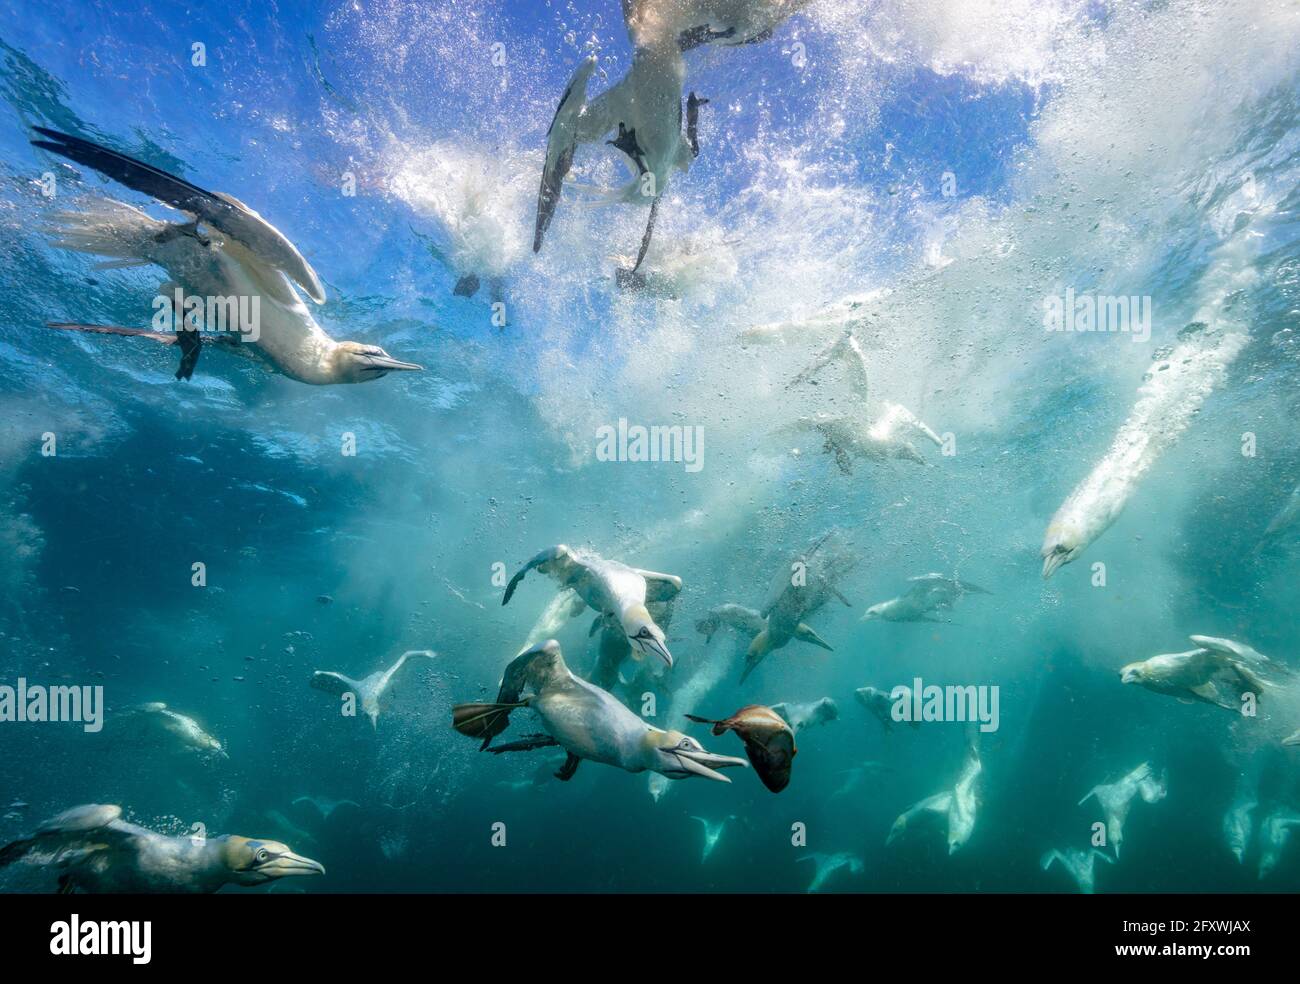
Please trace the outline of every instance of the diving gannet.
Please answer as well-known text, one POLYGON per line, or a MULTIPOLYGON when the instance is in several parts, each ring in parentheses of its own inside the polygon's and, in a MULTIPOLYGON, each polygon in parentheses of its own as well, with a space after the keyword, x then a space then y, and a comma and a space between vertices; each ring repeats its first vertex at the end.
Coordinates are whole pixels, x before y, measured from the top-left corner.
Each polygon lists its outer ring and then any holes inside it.
MULTIPOLYGON (((904 703, 911 703, 911 689, 904 686, 891 691, 883 691, 875 687, 868 686, 855 689, 855 697, 862 706, 880 722, 886 732, 891 731, 894 723, 893 708, 897 702, 894 693, 900 689, 905 692, 898 695, 904 703)), ((908 723, 914 728, 920 727, 921 721, 912 718, 908 723)))
POLYGON ((1244 863, 1254 832, 1254 823, 1253 814, 1259 805, 1254 796, 1239 792, 1223 817, 1223 833, 1230 851, 1239 863, 1244 863))
POLYGON ((1248 646, 1212 637, 1195 635, 1190 638, 1199 648, 1181 653, 1163 654, 1125 665, 1120 672, 1122 682, 1190 702, 1194 700, 1212 704, 1230 711, 1240 712, 1243 706, 1242 699, 1249 693, 1257 699, 1274 686, 1261 675, 1273 671, 1281 672, 1282 668, 1248 646))
MULTIPOLYGON (((725 625, 734 629, 753 646, 761 636, 763 641, 757 643, 758 659, 752 661, 754 666, 770 653, 785 646, 792 639, 797 639, 833 652, 832 647, 809 626, 800 620, 791 627, 789 618, 780 619, 773 623, 756 610, 732 603, 711 608, 704 618, 696 622, 696 629, 704 635, 707 643, 721 626, 725 625)), ((747 666, 745 676, 752 671, 752 667, 747 666)))
POLYGON ((406 651, 389 668, 376 671, 358 681, 336 671, 316 671, 310 681, 310 686, 337 696, 352 695, 362 711, 371 721, 373 728, 377 729, 377 720, 380 713, 380 701, 389 689, 395 676, 411 657, 432 659, 437 655, 431 650, 406 651))
POLYGON ((317 323, 292 286, 296 282, 316 304, 325 302, 325 292, 315 273, 287 238, 257 213, 229 195, 206 191, 174 175, 82 138, 39 127, 36 146, 72 160, 190 215, 190 222, 162 222, 129 205, 103 198, 84 211, 57 214, 56 246, 109 258, 100 267, 159 265, 172 280, 159 290, 170 309, 170 331, 58 322, 48 327, 94 333, 145 338, 177 346, 182 356, 176 379, 190 379, 206 337, 228 352, 253 356, 273 370, 308 384, 356 383, 377 379, 393 371, 420 370, 422 366, 393 359, 381 347, 349 341, 335 342, 317 323), (201 324, 189 303, 197 300, 220 307, 217 326, 201 324), (185 300, 180 311, 175 308, 177 298, 185 300))
POLYGON ((1146 373, 1134 405, 1106 454, 1067 498, 1050 521, 1041 550, 1043 579, 1074 559, 1113 524, 1142 478, 1163 452, 1177 441, 1249 339, 1244 332, 1215 332, 1202 323, 1193 323, 1180 331, 1178 343, 1146 373))
POLYGON ((771 709, 789 723, 795 734, 799 733, 812 727, 829 723, 838 719, 838 707, 831 698, 825 697, 816 701, 804 703, 780 703, 772 705, 771 709))
POLYGON ((884 773, 894 771, 889 765, 877 760, 870 760, 861 764, 838 772, 846 777, 844 781, 827 799, 831 800, 851 794, 864 786, 867 781, 884 773))
POLYGON ((865 294, 849 296, 807 317, 802 317, 750 326, 739 333, 738 340, 744 345, 788 344, 807 338, 823 337, 834 331, 839 333, 837 341, 819 357, 818 363, 810 367, 790 384, 792 386, 818 371, 829 362, 836 344, 858 347, 858 357, 865 363, 865 356, 861 351, 860 338, 872 324, 872 316, 868 306, 883 298, 885 291, 877 290, 865 294))
POLYGON ((1070 848, 1063 852, 1053 849, 1045 853, 1040 862, 1043 871, 1047 871, 1054 862, 1059 864, 1072 878, 1081 894, 1095 894, 1095 864, 1098 859, 1114 865, 1112 858, 1096 848, 1090 848, 1085 850, 1070 848))
POLYGON ((547 151, 538 198, 533 250, 539 251, 561 195, 563 184, 579 145, 597 143, 613 132, 617 135, 606 143, 619 151, 629 166, 630 179, 624 187, 597 196, 597 203, 623 203, 649 206, 650 213, 637 260, 629 274, 635 275, 649 247, 659 202, 674 170, 686 171, 699 152, 697 132, 699 107, 708 102, 689 94, 683 133, 682 93, 686 67, 675 43, 637 44, 630 69, 623 79, 597 97, 587 100, 587 85, 597 62, 593 55, 584 60, 575 71, 561 99, 549 129, 547 151))
POLYGON ((685 718, 694 722, 712 725, 712 734, 718 737, 730 729, 742 740, 747 756, 764 785, 773 793, 780 793, 790 782, 793 759, 797 753, 794 730, 785 718, 772 709, 761 705, 749 705, 741 708, 728 718, 718 720, 687 714, 685 718))
POLYGON ((1143 763, 1115 783, 1094 786, 1079 802, 1080 807, 1091 798, 1095 797, 1105 817, 1107 841, 1118 860, 1123 839, 1123 827, 1135 796, 1152 805, 1166 797, 1167 789, 1164 777, 1157 777, 1148 763, 1143 763))
POLYGON ((607 692, 575 676, 566 666, 559 643, 549 640, 520 654, 505 669, 496 703, 464 703, 453 708, 453 728, 471 737, 490 739, 504 730, 511 711, 525 707, 537 715, 545 734, 527 736, 519 741, 487 749, 495 753, 530 750, 558 745, 569 754, 564 765, 556 774, 557 779, 570 780, 582 760, 589 759, 633 772, 654 771, 674 780, 698 776, 721 782, 731 781, 717 769, 747 765, 743 759, 709 753, 694 739, 677 731, 665 731, 650 725, 607 692))
POLYGON ((121 806, 90 804, 72 808, 50 820, 32 835, 0 848, 0 867, 22 860, 58 869, 59 892, 120 893, 212 893, 226 884, 252 886, 288 876, 325 874, 322 864, 294 853, 280 842, 230 835, 208 838, 162 835, 121 819, 121 806))
POLYGON ((501 604, 507 604, 527 572, 534 569, 553 578, 564 589, 572 589, 580 600, 598 613, 615 617, 636 654, 658 656, 670 669, 674 663, 666 645, 665 634, 652 617, 647 607, 648 602, 668 602, 681 590, 682 580, 676 576, 633 568, 619 562, 606 560, 590 551, 573 550, 562 544, 542 551, 513 576, 506 588, 501 604))
POLYGON ((227 758, 226 750, 220 741, 205 731, 194 719, 169 709, 165 703, 153 702, 126 708, 114 716, 114 722, 120 726, 120 732, 159 746, 165 750, 227 758))
POLYGON ((729 821, 736 819, 735 815, 730 815, 715 823, 705 818, 697 816, 690 817, 700 823, 703 829, 703 837, 701 863, 705 862, 716 847, 729 821))
POLYGON ((862 405, 861 414, 856 416, 840 416, 821 414, 797 420, 785 430, 797 433, 814 433, 822 439, 824 451, 832 455, 841 473, 852 474, 854 458, 878 461, 893 459, 908 460, 923 465, 928 463, 908 437, 923 437, 937 446, 943 447, 943 439, 908 408, 893 402, 883 402, 877 415, 871 416, 867 359, 862 346, 851 330, 847 330, 789 383, 787 389, 812 381, 823 369, 837 361, 847 363, 850 374, 849 386, 862 405))
POLYGON ((294 799, 291 804, 296 809, 313 813, 319 822, 328 822, 333 815, 342 808, 349 807, 357 810, 361 809, 360 805, 354 801, 347 799, 340 800, 322 796, 307 796, 303 795, 294 799))
MULTIPOLYGON (((647 689, 664 689, 667 685, 666 677, 667 665, 659 661, 644 661, 636 657, 631 677, 624 680, 621 670, 634 653, 620 620, 611 614, 599 614, 593 622, 588 636, 600 633, 596 663, 590 676, 590 681, 603 689, 612 690, 621 683, 632 693, 639 695, 647 689)), ((671 625, 676 594, 658 601, 647 600, 645 607, 654 623, 666 634, 671 625)), ((579 599, 576 608, 584 604, 579 599)))
POLYGON ((936 622, 944 620, 932 618, 930 613, 950 610, 957 601, 966 594, 973 593, 989 594, 986 590, 976 585, 936 573, 909 578, 913 586, 901 596, 869 607, 862 617, 862 621, 881 620, 899 622, 936 622))
POLYGON ((806 890, 807 893, 817 893, 834 872, 847 866, 851 875, 860 874, 864 868, 863 860, 859 857, 846 852, 839 852, 832 855, 814 853, 800 856, 797 861, 812 861, 817 865, 813 879, 806 890))
POLYGON ((833 530, 829 530, 814 542, 810 548, 794 558, 776 572, 766 603, 758 614, 765 620, 765 628, 754 637, 746 653, 745 665, 740 679, 742 683, 770 653, 783 646, 792 638, 799 638, 829 650, 831 646, 806 627, 805 620, 825 605, 832 597, 851 608, 850 604, 838 588, 837 583, 857 565, 858 558, 833 530))
POLYGON ((754 44, 769 40, 778 26, 813 0, 623 0, 624 19, 630 36, 641 43, 670 39, 676 42, 680 50, 686 51, 708 44, 731 46, 754 44))
POLYGON ((1300 486, 1296 486, 1286 501, 1273 516, 1264 531, 1263 538, 1266 542, 1282 538, 1286 533, 1294 528, 1300 518, 1300 486))
POLYGON ((1300 826, 1300 816, 1279 805, 1260 824, 1258 833, 1259 847, 1258 878, 1262 880, 1272 873, 1280 863, 1294 827, 1300 826))
POLYGON ((982 763, 977 747, 971 743, 967 749, 965 760, 957 781, 952 789, 931 796, 916 803, 896 819, 887 837, 886 846, 891 845, 920 824, 928 824, 940 820, 946 823, 946 838, 950 855, 962 848, 968 841, 973 831, 979 804, 978 782, 982 771, 982 763))

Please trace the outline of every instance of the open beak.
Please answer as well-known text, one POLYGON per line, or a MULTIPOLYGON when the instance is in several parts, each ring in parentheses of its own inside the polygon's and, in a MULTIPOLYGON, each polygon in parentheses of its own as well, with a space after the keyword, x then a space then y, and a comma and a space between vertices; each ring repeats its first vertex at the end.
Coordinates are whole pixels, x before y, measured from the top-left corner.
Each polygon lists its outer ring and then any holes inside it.
POLYGON ((258 873, 272 879, 290 876, 325 875, 325 868, 319 862, 292 852, 287 852, 271 859, 256 869, 258 873))
POLYGON ((366 356, 366 363, 365 370, 379 372, 402 371, 423 371, 423 366, 394 359, 386 356, 366 356))
POLYGON ((748 767, 748 763, 743 759, 735 757, 715 754, 702 750, 672 749, 669 754, 677 760, 683 770, 688 774, 722 782, 729 783, 730 779, 716 770, 731 767, 748 767))

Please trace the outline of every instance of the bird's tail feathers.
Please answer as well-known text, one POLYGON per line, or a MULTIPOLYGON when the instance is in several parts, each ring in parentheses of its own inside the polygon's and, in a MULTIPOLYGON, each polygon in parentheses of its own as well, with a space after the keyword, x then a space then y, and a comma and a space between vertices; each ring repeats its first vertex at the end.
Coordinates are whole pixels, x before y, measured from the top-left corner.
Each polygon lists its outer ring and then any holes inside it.
POLYGON ((153 218, 137 208, 111 199, 89 199, 80 210, 57 212, 43 230, 50 235, 54 246, 107 258, 96 267, 108 269, 152 264, 158 236, 169 224, 153 218))

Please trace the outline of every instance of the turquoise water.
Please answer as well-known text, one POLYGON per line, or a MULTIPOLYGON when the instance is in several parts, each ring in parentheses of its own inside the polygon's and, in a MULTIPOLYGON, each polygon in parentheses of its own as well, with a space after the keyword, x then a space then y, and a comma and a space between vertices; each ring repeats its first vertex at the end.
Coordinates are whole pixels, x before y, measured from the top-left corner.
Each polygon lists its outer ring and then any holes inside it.
MULTIPOLYGON (((1257 800, 1256 818, 1299 814, 1295 750, 1279 742, 1300 726, 1300 701, 1286 672, 1299 650, 1296 524, 1267 531, 1298 485, 1300 25, 1293 3, 814 2, 759 44, 688 51, 686 88, 703 96, 700 157, 666 187, 640 293, 614 282, 641 242, 644 208, 586 205, 567 190, 540 253, 531 252, 537 182, 555 103, 582 56, 598 55, 593 95, 623 75, 632 55, 617 3, 394 2, 321 5, 6 4, 0 36, 0 681, 104 687, 105 727, 0 721, 0 842, 79 802, 117 803, 145 827, 279 838, 329 871, 256 891, 805 891, 814 879, 810 854, 853 856, 818 888, 825 891, 1075 891, 1043 852, 1088 847, 1101 812, 1078 799, 1149 761, 1168 795, 1132 805, 1118 863, 1097 866, 1097 891, 1294 891, 1300 884, 1300 847, 1261 877, 1257 837, 1239 864, 1221 826, 1235 796, 1257 800), (554 750, 491 757, 449 727, 453 703, 493 699, 502 670, 529 640, 557 587, 532 573, 502 608, 503 577, 558 542, 683 579, 666 638, 676 663, 667 675, 630 660, 615 693, 661 728, 755 704, 835 701, 838 719, 800 732, 790 787, 773 796, 750 770, 670 785, 590 761, 567 783, 545 778, 554 750), (358 386, 312 387, 206 349, 192 380, 176 382, 174 351, 148 342, 47 331, 49 320, 146 327, 163 277, 156 267, 97 270, 92 257, 51 246, 44 224, 103 195, 144 206, 144 197, 30 146, 33 125, 79 134, 248 203, 289 237, 324 281, 321 327, 426 367, 358 386), (957 782, 968 739, 959 721, 883 728, 854 698, 856 688, 908 685, 999 687, 998 730, 982 734, 975 827, 952 855, 940 828, 884 843, 896 816, 957 782), (806 619, 833 652, 792 641, 740 683, 746 642, 724 628, 707 643, 694 624, 725 601, 759 609, 797 556, 829 530, 853 560, 832 599, 806 619), (1153 391, 1162 411, 1143 419, 1156 453, 1113 525, 1046 581, 1039 552, 1049 521, 1153 391), (1246 642, 1280 666, 1254 717, 1120 683, 1122 665, 1192 648, 1192 633, 1246 642), (889 403, 908 407, 943 443, 913 437, 916 457, 838 462, 803 421, 823 414, 876 421, 889 403), (1150 334, 1046 332, 1044 300, 1065 293, 1151 298, 1150 334), (439 654, 402 671, 374 729, 308 683, 317 669, 363 676, 415 648, 439 654), (195 717, 229 754, 211 759, 124 737, 114 715, 153 700, 195 717), (599 433, 623 420, 701 434, 699 463, 601 460, 599 433), (984 587, 923 623, 860 620, 930 571, 984 587), (1240 340, 1239 353, 1172 394, 1159 383, 1188 323, 1240 340), (858 298, 868 398, 845 363, 790 385, 846 325, 826 310, 858 298), (354 802, 325 820, 295 800, 305 795, 354 802), (459 276, 482 271, 484 286, 470 299, 452 294, 459 276), (710 855, 698 818, 728 822, 710 855), (786 322, 780 341, 754 341, 753 327, 786 322)), ((554 629, 574 673, 591 674, 600 644, 587 611, 554 629)), ((597 145, 579 152, 579 183, 611 186, 623 173, 597 145)), ((50 891, 50 871, 22 864, 0 871, 5 891, 50 891)), ((739 740, 690 727, 709 751, 741 755, 739 740)), ((538 730, 521 711, 510 735, 538 730)))

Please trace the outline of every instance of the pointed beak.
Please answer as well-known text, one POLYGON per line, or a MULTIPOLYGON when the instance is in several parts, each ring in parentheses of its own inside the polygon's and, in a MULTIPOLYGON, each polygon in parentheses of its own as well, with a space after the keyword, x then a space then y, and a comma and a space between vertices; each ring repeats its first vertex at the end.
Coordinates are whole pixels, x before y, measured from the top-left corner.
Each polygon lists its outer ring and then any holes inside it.
POLYGON ((423 371, 423 366, 394 359, 389 356, 366 356, 366 370, 382 372, 399 371, 423 371))
POLYGON ((832 646, 821 637, 814 631, 810 629, 807 632, 806 641, 827 651, 834 651, 832 646))
POLYGON ((270 878, 278 878, 292 876, 325 875, 325 868, 320 863, 312 859, 291 852, 287 852, 274 858, 257 868, 258 873, 270 878))
POLYGON ((670 670, 674 664, 672 656, 664 644, 656 638, 630 637, 629 641, 641 652, 659 657, 670 670))
POLYGON ((749 767, 745 759, 711 753, 703 750, 672 749, 671 754, 686 772, 693 775, 730 784, 730 779, 716 770, 731 767, 749 767))
POLYGON ((1044 560, 1042 570, 1042 578, 1045 580, 1050 578, 1052 574, 1067 562, 1068 558, 1068 551, 1058 547, 1048 554, 1044 556, 1044 560))

